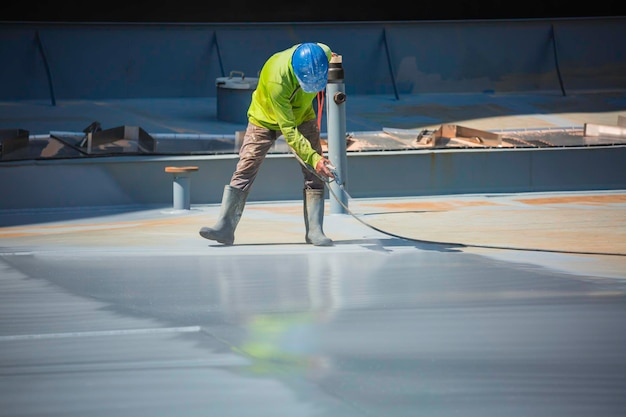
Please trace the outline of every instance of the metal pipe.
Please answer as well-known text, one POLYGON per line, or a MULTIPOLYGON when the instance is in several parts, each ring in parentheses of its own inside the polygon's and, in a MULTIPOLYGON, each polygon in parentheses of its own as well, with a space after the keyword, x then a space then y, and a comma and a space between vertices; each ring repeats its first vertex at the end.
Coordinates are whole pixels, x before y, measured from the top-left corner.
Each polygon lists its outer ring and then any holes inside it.
POLYGON ((172 173, 173 175, 173 207, 177 210, 190 210, 190 181, 191 183, 190 174, 193 172, 198 170, 198 166, 187 166, 183 167, 171 166, 165 167, 165 172, 172 173))
POLYGON ((346 98, 344 80, 344 73, 342 65, 342 56, 336 55, 330 59, 328 82, 326 89, 326 93, 328 142, 328 157, 336 168, 336 170, 341 180, 341 186, 334 181, 328 185, 340 201, 333 199, 330 200, 331 213, 340 214, 346 214, 348 205, 348 195, 344 190, 347 186, 347 164, 346 141, 346 113, 345 104, 346 98))
POLYGON ((185 174, 175 174, 173 182, 173 208, 179 210, 190 210, 190 178, 185 174))

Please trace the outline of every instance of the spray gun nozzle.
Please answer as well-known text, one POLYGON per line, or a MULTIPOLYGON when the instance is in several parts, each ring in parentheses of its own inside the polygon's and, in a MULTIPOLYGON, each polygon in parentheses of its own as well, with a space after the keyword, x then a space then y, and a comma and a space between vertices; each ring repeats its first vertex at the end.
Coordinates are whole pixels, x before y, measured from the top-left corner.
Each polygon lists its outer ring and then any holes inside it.
POLYGON ((342 185, 342 182, 340 178, 336 167, 330 163, 327 163, 326 166, 331 172, 334 178, 334 180, 338 185, 342 185))

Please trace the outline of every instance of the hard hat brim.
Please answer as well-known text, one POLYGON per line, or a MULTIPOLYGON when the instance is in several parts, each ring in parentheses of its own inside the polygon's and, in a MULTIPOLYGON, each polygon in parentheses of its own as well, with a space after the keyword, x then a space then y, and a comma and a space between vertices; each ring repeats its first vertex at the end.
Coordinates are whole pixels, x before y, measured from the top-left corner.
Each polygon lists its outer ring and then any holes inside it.
POLYGON ((325 80, 321 80, 314 82, 303 82, 299 80, 300 85, 303 91, 307 92, 308 93, 314 93, 318 92, 322 90, 326 87, 327 81, 325 80))

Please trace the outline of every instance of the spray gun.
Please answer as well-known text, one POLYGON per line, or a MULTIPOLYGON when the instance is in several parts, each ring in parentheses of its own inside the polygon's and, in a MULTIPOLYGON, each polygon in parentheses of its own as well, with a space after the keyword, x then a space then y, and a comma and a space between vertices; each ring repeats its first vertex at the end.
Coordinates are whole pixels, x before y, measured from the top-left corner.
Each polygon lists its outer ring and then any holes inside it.
POLYGON ((332 163, 326 163, 326 166, 330 171, 333 174, 334 180, 337 184, 337 185, 342 186, 342 182, 337 169, 332 163))

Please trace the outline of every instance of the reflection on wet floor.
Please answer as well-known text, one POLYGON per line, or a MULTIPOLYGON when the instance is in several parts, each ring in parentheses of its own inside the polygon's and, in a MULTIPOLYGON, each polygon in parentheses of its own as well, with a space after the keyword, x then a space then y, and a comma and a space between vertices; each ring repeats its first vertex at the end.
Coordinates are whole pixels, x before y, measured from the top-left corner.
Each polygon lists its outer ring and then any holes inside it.
MULTIPOLYGON (((11 375, 6 375, 5 410, 30 411, 49 404, 51 393, 67 415, 79 415, 96 410, 113 416, 116 404, 122 404, 135 415, 162 403, 175 406, 179 415, 200 415, 217 402, 221 414, 242 416, 283 414, 337 416, 381 415, 397 417, 420 415, 455 415, 461 408, 463 416, 526 414, 537 416, 572 416, 582 409, 607 417, 621 416, 626 407, 623 391, 626 386, 623 322, 626 318, 626 289, 616 281, 594 281, 525 264, 458 252, 424 250, 409 246, 387 246, 386 252, 342 247, 296 252, 284 246, 265 247, 263 254, 246 245, 224 250, 205 248, 182 256, 126 253, 105 248, 97 252, 2 254, 3 270, 12 272, 2 281, 4 302, 40 294, 46 300, 20 309, 25 338, 0 340, 11 375), (56 332, 74 337, 37 339, 36 335, 56 332), (40 384, 21 383, 32 372, 38 373, 40 384), (143 395, 156 392, 160 394, 157 402, 143 395)), ((15 334, 4 315, 3 335, 15 334)))

